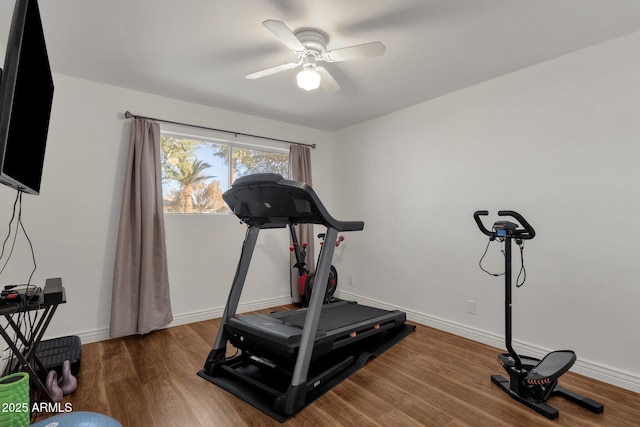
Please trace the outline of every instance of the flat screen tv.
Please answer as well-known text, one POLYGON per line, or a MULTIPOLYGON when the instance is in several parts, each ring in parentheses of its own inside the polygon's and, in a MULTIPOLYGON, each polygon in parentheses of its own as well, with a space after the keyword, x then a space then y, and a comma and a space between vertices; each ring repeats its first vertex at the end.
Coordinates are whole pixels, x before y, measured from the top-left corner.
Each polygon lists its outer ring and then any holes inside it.
POLYGON ((6 50, 4 65, 0 78, 0 182, 20 191, 36 195, 40 193, 41 181, 54 87, 37 0, 16 0, 6 50))

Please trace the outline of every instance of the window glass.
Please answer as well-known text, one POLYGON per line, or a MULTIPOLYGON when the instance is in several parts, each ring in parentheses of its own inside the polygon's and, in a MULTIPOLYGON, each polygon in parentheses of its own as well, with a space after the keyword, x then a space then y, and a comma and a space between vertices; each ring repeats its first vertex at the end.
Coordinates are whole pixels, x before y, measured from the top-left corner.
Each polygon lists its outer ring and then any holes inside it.
POLYGON ((228 143, 178 135, 164 132, 161 137, 161 157, 164 213, 227 213, 228 209, 222 198, 222 194, 236 178, 250 174, 271 172, 280 174, 286 177, 288 173, 288 154, 285 149, 249 148, 228 143))
POLYGON ((233 179, 251 174, 260 173, 278 173, 285 177, 288 175, 288 155, 284 153, 263 150, 243 148, 232 148, 233 168, 233 179))

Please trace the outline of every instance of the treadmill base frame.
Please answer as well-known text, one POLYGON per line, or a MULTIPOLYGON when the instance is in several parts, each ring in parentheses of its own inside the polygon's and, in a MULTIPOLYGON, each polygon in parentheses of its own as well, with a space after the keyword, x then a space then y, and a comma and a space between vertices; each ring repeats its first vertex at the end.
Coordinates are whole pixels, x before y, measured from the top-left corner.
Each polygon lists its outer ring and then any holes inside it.
POLYGON ((415 330, 415 325, 405 324, 395 330, 358 342, 334 355, 326 355, 332 360, 327 363, 324 357, 313 363, 310 370, 306 390, 295 390, 283 389, 290 379, 283 370, 258 361, 247 355, 240 355, 227 360, 221 365, 214 368, 212 376, 203 369, 198 372, 199 376, 233 394, 279 422, 285 421, 366 365, 369 360, 379 356, 406 337, 415 330), (295 393, 303 396, 290 396, 289 393, 295 393), (285 405, 284 411, 278 408, 285 405))

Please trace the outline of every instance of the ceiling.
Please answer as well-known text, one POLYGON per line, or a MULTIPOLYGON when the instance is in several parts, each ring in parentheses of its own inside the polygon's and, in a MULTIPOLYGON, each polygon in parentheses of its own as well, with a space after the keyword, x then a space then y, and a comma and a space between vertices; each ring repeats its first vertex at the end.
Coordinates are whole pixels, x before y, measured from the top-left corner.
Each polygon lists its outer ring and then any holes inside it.
MULTIPOLYGON (((40 0, 40 7, 52 69, 58 73, 319 129, 336 130, 410 106, 581 49, 640 30, 640 0, 213 0, 40 0), (255 80, 244 79, 244 74, 296 60, 294 54, 261 24, 265 19, 283 20, 292 31, 302 28, 318 28, 329 35, 328 50, 379 40, 387 47, 384 56, 337 63, 327 63, 326 67, 342 87, 338 93, 306 92, 295 85, 296 69, 255 80)), ((5 47, 14 0, 0 0, 0 43, 5 47)))

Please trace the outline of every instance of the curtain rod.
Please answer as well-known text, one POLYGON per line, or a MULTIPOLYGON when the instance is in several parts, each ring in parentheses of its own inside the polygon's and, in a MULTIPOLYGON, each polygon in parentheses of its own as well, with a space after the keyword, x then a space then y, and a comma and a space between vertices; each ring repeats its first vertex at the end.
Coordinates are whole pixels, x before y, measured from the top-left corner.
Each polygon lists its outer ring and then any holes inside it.
POLYGON ((294 145, 307 146, 313 149, 316 149, 316 144, 308 144, 297 142, 274 138, 245 133, 214 128, 198 125, 196 125, 161 119, 137 115, 133 114, 127 110, 124 114, 125 119, 136 118, 145 119, 160 122, 185 126, 195 128, 214 131, 232 134, 237 137, 238 135, 243 136, 258 138, 266 140, 281 142, 290 144, 294 145))

